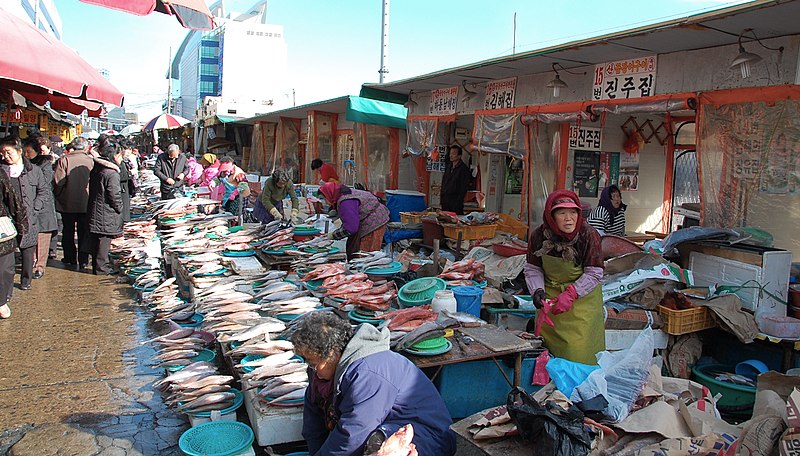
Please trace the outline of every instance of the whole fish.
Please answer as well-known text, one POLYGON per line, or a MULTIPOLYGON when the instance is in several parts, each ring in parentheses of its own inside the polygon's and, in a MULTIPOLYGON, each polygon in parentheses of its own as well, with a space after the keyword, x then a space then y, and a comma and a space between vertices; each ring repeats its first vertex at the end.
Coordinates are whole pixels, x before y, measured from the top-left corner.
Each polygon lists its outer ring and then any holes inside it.
POLYGON ((308 382, 309 379, 306 371, 297 371, 291 373, 272 377, 264 383, 269 386, 281 384, 285 383, 308 382))
POLYGON ((235 379, 233 377, 224 375, 211 375, 195 381, 182 383, 182 386, 186 388, 197 389, 210 385, 215 384, 227 384, 233 381, 235 379))
POLYGON ((251 367, 259 366, 274 365, 278 365, 283 363, 287 361, 296 354, 292 351, 287 351, 280 353, 276 354, 267 356, 263 358, 258 359, 249 361, 235 365, 236 368, 248 366, 251 367))
POLYGON ((311 292, 307 291, 285 291, 283 292, 273 293, 265 296, 261 299, 260 303, 267 301, 274 301, 289 300, 303 296, 309 296, 311 292))
POLYGON ((163 340, 171 340, 178 339, 190 336, 194 332, 194 328, 180 328, 182 329, 177 329, 167 334, 149 340, 141 343, 142 345, 163 340))
POLYGON ((303 363, 298 360, 288 360, 284 365, 266 366, 261 366, 250 372, 243 375, 243 379, 252 380, 266 378, 298 372, 306 372, 308 368, 307 364, 303 363))
POLYGON ((153 290, 154 293, 157 292, 162 289, 171 285, 176 281, 176 277, 173 277, 169 278, 163 282, 153 290))
POLYGON ((246 330, 227 336, 220 337, 220 342, 243 341, 251 339, 254 337, 261 336, 267 333, 275 333, 285 330, 285 325, 280 320, 274 319, 270 319, 270 320, 252 327, 246 330))
POLYGON ((166 383, 170 383, 180 381, 203 372, 210 372, 216 370, 212 363, 204 362, 196 362, 187 366, 183 369, 169 375, 163 379, 155 382, 153 386, 158 387, 166 383))
POLYGON ((280 397, 287 394, 299 389, 304 389, 308 386, 308 382, 296 382, 294 383, 286 383, 263 388, 258 394, 264 397, 274 397, 272 398, 280 397))
POLYGON ((156 358, 166 361, 175 359, 186 358, 192 358, 198 356, 198 352, 191 350, 171 350, 156 355, 156 358))
POLYGON ((307 387, 303 387, 290 392, 267 402, 270 404, 274 404, 283 402, 291 400, 295 400, 303 398, 305 396, 306 388, 307 387))
POLYGON ((191 413, 195 413, 212 411, 217 410, 223 410, 232 407, 235 401, 231 400, 229 401, 223 401, 202 406, 195 407, 187 411, 191 413))
POLYGON ((225 401, 233 401, 237 395, 231 392, 220 392, 218 393, 212 393, 201 396, 193 400, 178 407, 178 410, 185 410, 225 401))

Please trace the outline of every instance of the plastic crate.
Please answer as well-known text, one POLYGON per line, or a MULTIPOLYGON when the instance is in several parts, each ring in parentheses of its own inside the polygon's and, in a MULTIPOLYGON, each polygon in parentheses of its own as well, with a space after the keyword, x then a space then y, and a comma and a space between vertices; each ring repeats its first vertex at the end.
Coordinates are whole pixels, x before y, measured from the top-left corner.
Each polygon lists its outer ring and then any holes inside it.
POLYGON ((499 215, 500 219, 497 223, 499 231, 502 231, 517 236, 521 241, 528 241, 528 225, 507 214, 501 213, 499 215))
POLYGON ((664 322, 663 331, 671 335, 681 335, 715 327, 716 324, 707 307, 696 307, 691 309, 679 310, 673 310, 659 305, 658 310, 664 322))
POLYGON ((473 225, 463 225, 443 224, 444 236, 451 239, 457 239, 460 232, 462 235, 462 240, 469 240, 490 239, 494 237, 497 228, 497 224, 473 225))
POLYGON ((422 223, 422 218, 429 213, 426 212, 400 212, 400 218, 401 222, 406 224, 417 223, 422 223))

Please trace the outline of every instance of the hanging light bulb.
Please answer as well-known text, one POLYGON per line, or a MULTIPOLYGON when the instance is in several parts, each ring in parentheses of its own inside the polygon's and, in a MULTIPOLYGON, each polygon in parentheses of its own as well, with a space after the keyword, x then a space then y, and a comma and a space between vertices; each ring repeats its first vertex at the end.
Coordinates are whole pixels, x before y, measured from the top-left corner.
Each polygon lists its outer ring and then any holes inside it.
POLYGON ((742 36, 748 32, 752 32, 752 29, 744 29, 740 34, 738 38, 739 54, 735 57, 730 66, 731 69, 735 69, 738 66, 741 71, 742 78, 749 78, 751 75, 751 71, 750 64, 760 62, 763 58, 756 54, 748 52, 745 50, 742 44, 742 36))
POLYGON ((412 97, 413 93, 413 90, 411 90, 408 96, 408 100, 405 102, 403 106, 410 110, 411 110, 419 105, 418 104, 412 97))
POLYGON ((581 74, 585 75, 588 73, 573 72, 565 68, 558 63, 553 63, 552 66, 555 76, 545 87, 553 89, 553 97, 557 99, 560 95, 561 89, 565 89, 568 88, 568 84, 561 79, 558 71, 557 66, 561 68, 564 71, 571 74, 581 74))

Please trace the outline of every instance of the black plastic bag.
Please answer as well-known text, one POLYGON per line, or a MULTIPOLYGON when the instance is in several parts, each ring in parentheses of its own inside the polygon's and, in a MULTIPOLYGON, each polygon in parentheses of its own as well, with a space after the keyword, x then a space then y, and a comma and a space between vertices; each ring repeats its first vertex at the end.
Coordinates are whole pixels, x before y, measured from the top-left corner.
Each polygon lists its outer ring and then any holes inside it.
POLYGON ((507 409, 520 434, 523 439, 533 442, 531 446, 533 456, 584 456, 590 452, 592 440, 588 431, 583 422, 584 414, 574 405, 567 411, 550 400, 545 406, 541 406, 526 392, 518 387, 509 393, 507 401, 507 409))

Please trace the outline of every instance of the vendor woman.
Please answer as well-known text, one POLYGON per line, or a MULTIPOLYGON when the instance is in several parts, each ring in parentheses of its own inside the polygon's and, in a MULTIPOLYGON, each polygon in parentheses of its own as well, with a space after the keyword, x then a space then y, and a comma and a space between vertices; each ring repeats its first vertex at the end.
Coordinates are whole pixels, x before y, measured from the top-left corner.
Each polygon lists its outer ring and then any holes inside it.
POLYGON ((341 227, 329 235, 333 239, 340 239, 347 238, 347 246, 346 250, 348 259, 357 251, 375 251, 380 250, 386 225, 389 221, 389 211, 374 195, 366 191, 349 188, 338 183, 330 182, 320 186, 320 192, 328 203, 336 208, 342 223, 341 227))
POLYGON ((603 276, 603 261, 600 236, 594 228, 585 223, 581 215, 581 204, 577 194, 568 190, 560 190, 548 195, 543 216, 544 223, 531 233, 528 247, 527 262, 524 267, 525 278, 535 306, 540 309, 550 307, 553 326, 540 322, 541 335, 544 339, 544 344, 554 356, 585 364, 596 365, 596 353, 605 350, 605 345, 602 288, 599 284, 603 276), (547 299, 552 307, 543 305, 547 299))
POLYGON ((621 191, 616 185, 611 185, 602 190, 598 205, 589 215, 587 222, 602 234, 608 234, 620 236, 625 236, 625 210, 627 206, 622 202, 621 191))
POLYGON ((299 202, 294 189, 289 170, 281 169, 276 169, 272 174, 264 183, 260 197, 254 205, 253 214, 255 218, 264 224, 269 223, 275 220, 281 220, 285 218, 283 203, 284 198, 288 195, 291 197, 291 220, 297 219, 299 212, 299 202))
POLYGON ((303 413, 303 436, 307 443, 310 455, 354 455, 371 454, 378 450, 382 442, 404 425, 411 424, 413 428, 413 442, 419 455, 453 456, 456 449, 455 434, 448 428, 452 422, 445 404, 432 383, 411 361, 389 349, 390 335, 388 329, 379 330, 370 324, 362 324, 355 328, 332 312, 322 310, 313 312, 304 317, 292 339, 296 353, 304 358, 309 366, 309 386, 306 390, 303 413))

